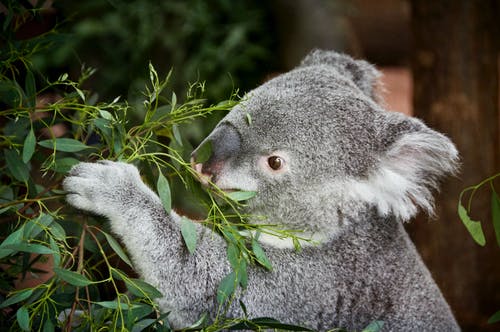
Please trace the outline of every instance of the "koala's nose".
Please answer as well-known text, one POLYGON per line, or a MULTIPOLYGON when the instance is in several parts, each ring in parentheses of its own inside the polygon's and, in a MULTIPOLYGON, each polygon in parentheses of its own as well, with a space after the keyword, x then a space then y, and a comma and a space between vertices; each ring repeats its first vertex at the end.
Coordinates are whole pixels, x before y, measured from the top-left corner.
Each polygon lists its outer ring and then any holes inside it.
POLYGON ((228 123, 222 123, 195 149, 191 155, 191 165, 198 175, 199 181, 206 185, 211 181, 212 183, 216 183, 218 177, 219 177, 224 166, 229 159, 235 157, 240 152, 241 144, 241 139, 239 134, 235 127, 228 123))

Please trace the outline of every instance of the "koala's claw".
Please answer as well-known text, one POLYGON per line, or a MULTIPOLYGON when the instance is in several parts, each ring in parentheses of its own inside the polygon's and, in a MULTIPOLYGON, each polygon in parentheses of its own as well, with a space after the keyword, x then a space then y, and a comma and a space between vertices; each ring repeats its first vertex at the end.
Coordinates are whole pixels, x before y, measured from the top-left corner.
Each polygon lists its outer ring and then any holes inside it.
POLYGON ((110 216, 126 209, 127 203, 131 199, 130 195, 136 190, 140 190, 142 183, 137 169, 133 166, 125 163, 105 161, 94 163, 81 163, 76 165, 69 171, 69 175, 63 182, 63 187, 67 193, 67 199, 68 203, 77 208, 90 212, 106 216, 110 216))

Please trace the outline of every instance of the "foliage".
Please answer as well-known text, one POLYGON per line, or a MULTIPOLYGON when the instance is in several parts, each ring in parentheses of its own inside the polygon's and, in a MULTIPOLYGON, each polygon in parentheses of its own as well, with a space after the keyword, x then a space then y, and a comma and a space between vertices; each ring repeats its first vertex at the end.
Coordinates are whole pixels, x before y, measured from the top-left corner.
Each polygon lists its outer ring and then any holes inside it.
POLYGON ((71 33, 71 38, 67 38, 52 50, 50 57, 37 58, 36 60, 45 66, 58 68, 76 58, 99 69, 95 79, 91 82, 94 89, 105 96, 125 95, 129 92, 128 100, 132 103, 136 92, 144 86, 147 73, 143 64, 149 60, 161 67, 175 67, 176 77, 171 82, 171 86, 180 94, 184 94, 185 82, 193 82, 201 79, 210 82, 210 88, 206 96, 211 100, 219 100, 226 97, 235 86, 245 89, 252 88, 261 80, 265 68, 271 59, 272 42, 266 4, 245 0, 217 0, 208 2, 201 0, 180 0, 160 1, 138 0, 89 0, 84 2, 54 1, 60 17, 71 23, 65 31, 71 33), (127 64, 127 70, 123 70, 123 64, 127 64))
MULTIPOLYGON (((458 202, 458 214, 463 223, 476 243, 482 246, 486 245, 486 240, 481 223, 481 221, 475 221, 470 217, 472 210, 472 205, 476 192, 482 188, 489 187, 491 195, 491 210, 492 222, 495 233, 495 235, 498 246, 500 246, 500 197, 495 188, 495 180, 500 177, 500 173, 499 173, 485 179, 478 184, 465 188, 460 194, 458 202), (468 197, 464 206, 463 202, 465 197, 468 197)), ((500 322, 500 310, 490 317, 488 321, 489 324, 500 322)))
POLYGON ((496 178, 500 177, 500 174, 496 174, 475 185, 466 188, 460 193, 458 204, 458 214, 465 226, 476 243, 482 246, 484 246, 486 242, 485 236, 481 225, 481 221, 473 221, 470 216, 472 208, 472 202, 477 191, 483 187, 488 185, 491 193, 491 208, 492 222, 495 232, 497 243, 500 247, 500 198, 495 188, 494 182, 496 178), (463 202, 466 196, 469 196, 464 207, 463 202))
MULTIPOLYGON (((35 37, 22 40, 16 38, 16 29, 25 21, 38 16, 38 11, 16 2, 7 1, 9 12, 3 25, 0 72, 0 144, 2 148, 0 163, 2 182, 0 189, 0 313, 2 330, 44 331, 67 330, 81 331, 94 330, 169 331, 166 313, 161 312, 153 300, 163 295, 157 289, 134 275, 132 263, 126 252, 107 230, 105 223, 99 217, 85 216, 65 205, 61 182, 71 167, 80 161, 119 160, 134 164, 144 171, 144 181, 156 189, 167 212, 172 209, 171 184, 178 180, 188 190, 195 193, 207 216, 205 223, 228 240, 227 257, 233 269, 222 281, 218 288, 219 314, 213 323, 204 315, 190 330, 216 331, 220 330, 263 329, 308 330, 299 326, 284 324, 270 318, 247 318, 244 304, 240 303, 246 317, 234 319, 225 317, 224 312, 233 300, 239 287, 246 288, 248 264, 257 264, 272 270, 272 265, 257 241, 260 232, 284 237, 291 237, 300 249, 299 238, 295 233, 276 229, 271 225, 254 226, 246 223, 247 216, 240 214, 242 202, 256 194, 249 192, 234 192, 227 195, 215 187, 207 192, 201 191, 188 161, 191 150, 181 126, 195 119, 228 110, 237 102, 235 92, 228 100, 209 106, 204 98, 205 85, 201 83, 189 84, 182 102, 170 88, 170 73, 164 78, 160 77, 153 66, 149 64, 149 81, 143 93, 143 103, 132 105, 117 98, 110 102, 100 102, 97 94, 85 90, 82 85, 95 71, 83 66, 78 80, 72 80, 68 74, 60 75, 52 81, 31 61, 36 54, 42 55, 58 41, 59 36, 54 29, 35 37), (144 115, 138 123, 132 123, 127 116, 134 111, 144 115)), ((184 218, 181 224, 182 235, 190 252, 196 248, 196 233, 191 222, 184 218)), ((382 322, 372 322, 365 331, 378 331, 382 326, 382 322)))

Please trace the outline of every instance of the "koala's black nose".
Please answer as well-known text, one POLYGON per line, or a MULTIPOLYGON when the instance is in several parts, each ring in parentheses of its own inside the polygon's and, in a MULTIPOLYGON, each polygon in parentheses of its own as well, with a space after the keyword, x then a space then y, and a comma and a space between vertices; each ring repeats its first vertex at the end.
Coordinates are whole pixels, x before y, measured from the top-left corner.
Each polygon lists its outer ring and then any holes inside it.
POLYGON ((239 154, 241 147, 241 138, 239 133, 235 127, 228 122, 219 124, 209 136, 195 149, 191 155, 191 163, 194 170, 198 173, 200 181, 204 184, 208 184, 208 181, 216 182, 224 166, 229 159, 233 158, 239 154))

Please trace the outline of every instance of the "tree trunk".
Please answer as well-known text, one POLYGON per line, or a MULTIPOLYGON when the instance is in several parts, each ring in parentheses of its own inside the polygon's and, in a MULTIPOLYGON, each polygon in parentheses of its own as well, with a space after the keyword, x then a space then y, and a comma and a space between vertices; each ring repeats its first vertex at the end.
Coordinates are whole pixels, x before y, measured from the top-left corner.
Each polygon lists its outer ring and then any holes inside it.
POLYGON ((412 0, 412 25, 413 41, 412 66, 414 81, 414 114, 432 127, 448 135, 456 144, 461 154, 462 164, 460 176, 443 184, 436 211, 439 221, 427 222, 423 216, 408 228, 425 261, 450 304, 464 331, 491 331, 499 329, 499 324, 489 325, 485 321, 500 308, 500 249, 496 243, 491 225, 489 190, 484 190, 475 197, 472 212, 473 219, 482 221, 488 242, 484 248, 475 244, 458 217, 457 208, 459 194, 467 186, 475 184, 499 171, 499 142, 498 57, 500 35, 499 23, 499 2, 492 0, 462 0, 426 1, 412 0))

